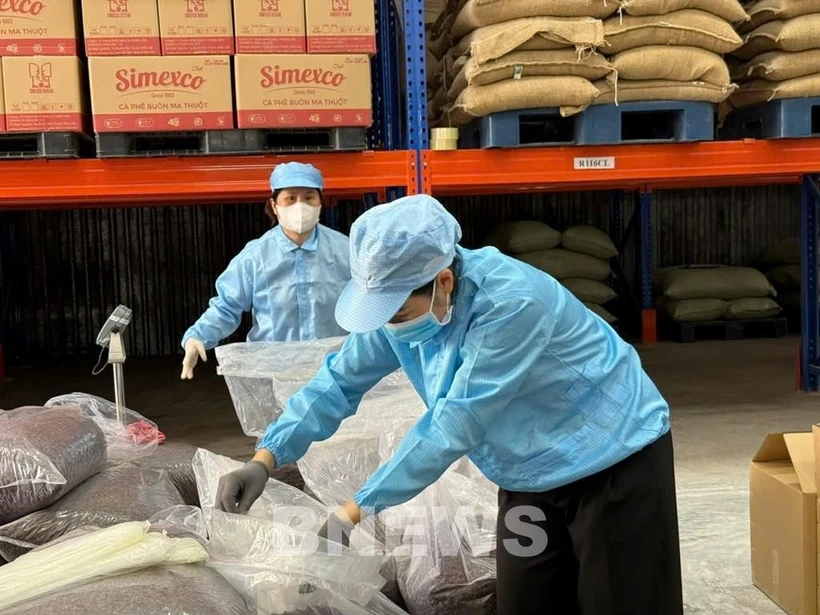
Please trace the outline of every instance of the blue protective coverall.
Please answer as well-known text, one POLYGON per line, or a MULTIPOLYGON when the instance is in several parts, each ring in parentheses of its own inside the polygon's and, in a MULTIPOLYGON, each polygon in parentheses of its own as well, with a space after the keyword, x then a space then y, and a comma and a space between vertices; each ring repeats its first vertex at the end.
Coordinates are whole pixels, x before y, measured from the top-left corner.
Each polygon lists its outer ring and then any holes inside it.
POLYGON ((328 357, 315 378, 291 398, 283 415, 269 426, 259 446, 272 452, 279 466, 302 458, 312 442, 330 438, 343 419, 354 414, 363 395, 384 376, 401 367, 429 408, 403 440, 393 457, 368 480, 354 498, 362 509, 376 511, 408 501, 438 479, 451 464, 466 454, 493 483, 508 491, 542 492, 566 485, 606 469, 656 441, 670 430, 668 405, 643 369, 636 351, 553 278, 490 247, 475 251, 456 247, 459 260, 457 287, 452 321, 428 341, 417 345, 399 342, 380 329, 369 333, 349 335, 340 351, 328 357))
POLYGON ((210 300, 209 307, 183 337, 182 346, 191 338, 200 340, 208 350, 238 329, 244 311, 252 311, 253 326, 246 341, 300 341, 345 335, 345 331, 335 322, 334 310, 337 299, 350 278, 348 237, 323 225, 317 225, 309 239, 300 247, 286 236, 280 226, 276 226, 259 238, 249 242, 216 281, 217 295, 210 300))

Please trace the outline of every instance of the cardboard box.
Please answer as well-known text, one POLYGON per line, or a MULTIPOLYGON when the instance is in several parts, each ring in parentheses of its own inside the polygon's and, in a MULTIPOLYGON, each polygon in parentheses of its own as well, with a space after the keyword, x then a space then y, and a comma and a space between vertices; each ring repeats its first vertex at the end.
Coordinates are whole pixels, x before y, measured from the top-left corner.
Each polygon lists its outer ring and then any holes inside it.
POLYGON ((237 54, 275 54, 279 53, 290 54, 306 53, 307 49, 305 22, 305 11, 303 2, 291 0, 237 0, 234 5, 234 26, 237 54))
POLYGON ((793 615, 818 615, 818 584, 817 499, 814 436, 810 433, 794 433, 769 435, 753 459, 750 470, 750 519, 752 574, 754 584, 783 609, 793 615))
POLYGON ((230 60, 229 56, 180 56, 154 57, 139 56, 135 57, 91 57, 89 62, 94 130, 98 133, 109 132, 151 132, 191 130, 231 129, 233 124, 230 60))
POLYGON ((160 42, 157 0, 82 0, 82 7, 86 53, 90 56, 145 55, 160 55, 161 51, 160 42))
POLYGON ((284 128, 367 126, 372 124, 370 61, 366 55, 243 55, 235 57, 235 83, 238 128, 273 127, 284 128))
POLYGON ((77 56, 78 20, 74 2, 69 0, 0 0, 0 56, 77 56))
MULTIPOLYGON (((234 51, 234 38, 231 0, 158 0, 162 55, 232 55, 234 51)), ((241 0, 247 2, 252 0, 241 0)))
POLYGON ((85 129, 83 76, 84 72, 82 64, 78 58, 61 56, 39 57, 6 57, 2 59, 6 118, 6 128, 8 132, 81 132, 85 129))
POLYGON ((5 112, 5 105, 4 88, 2 74, 2 62, 0 62, 0 132, 6 132, 7 128, 5 112))
POLYGON ((376 54, 375 5, 374 0, 305 0, 308 53, 317 54, 329 53, 334 54, 376 54))

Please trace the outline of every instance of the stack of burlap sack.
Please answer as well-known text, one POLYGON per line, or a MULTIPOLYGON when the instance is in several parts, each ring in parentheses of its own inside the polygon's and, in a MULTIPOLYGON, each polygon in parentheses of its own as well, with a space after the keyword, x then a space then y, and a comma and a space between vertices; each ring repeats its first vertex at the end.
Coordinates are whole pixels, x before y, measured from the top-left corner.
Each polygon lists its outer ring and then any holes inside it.
POLYGON ((743 37, 743 46, 732 54, 737 58, 732 62, 731 75, 741 86, 720 109, 723 117, 734 108, 743 108, 774 100, 820 96, 820 0, 758 0, 747 4, 750 20, 738 25, 738 31, 743 37))
POLYGON ((778 293, 778 303, 788 312, 799 312, 801 305, 801 287, 802 283, 800 237, 791 237, 778 242, 768 249, 757 265, 759 269, 763 271, 778 293))
POLYGON ((611 65, 596 50, 604 44, 603 19, 613 15, 619 8, 620 0, 450 0, 432 30, 429 49, 436 62, 428 71, 428 83, 430 91, 429 114, 432 126, 456 126, 495 112, 542 107, 559 107, 566 116, 589 106, 600 94, 593 82, 600 81, 615 83, 615 74, 611 65))
POLYGON ((562 284, 592 311, 612 325, 617 319, 602 306, 615 299, 618 295, 608 284, 611 273, 609 260, 619 255, 617 248, 606 234, 597 228, 589 226, 574 226, 567 229, 563 234, 540 222, 534 221, 520 221, 505 224, 495 229, 487 238, 486 243, 549 274, 562 284))
POLYGON ((775 294, 774 288, 762 273, 753 268, 712 265, 695 265, 663 268, 656 275, 656 291, 658 295, 658 308, 674 322, 700 322, 722 320, 746 320, 772 318, 781 312, 781 308, 772 298, 775 294))
POLYGON ((608 56, 618 75, 617 88, 605 81, 597 84, 601 94, 593 104, 645 101, 691 101, 721 103, 735 90, 727 65, 722 56, 739 48, 743 43, 732 24, 749 19, 738 0, 623 0, 621 10, 604 22, 605 44, 601 50, 608 56))

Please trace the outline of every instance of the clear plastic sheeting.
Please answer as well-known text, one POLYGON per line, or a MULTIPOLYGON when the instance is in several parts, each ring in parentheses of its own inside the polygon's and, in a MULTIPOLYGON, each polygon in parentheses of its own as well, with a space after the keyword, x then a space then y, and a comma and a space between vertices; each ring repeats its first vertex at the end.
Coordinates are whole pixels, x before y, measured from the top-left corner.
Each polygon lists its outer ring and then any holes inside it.
POLYGON ((95 421, 104 434, 107 445, 109 461, 116 462, 131 461, 152 454, 158 446, 160 437, 156 425, 135 411, 125 408, 122 422, 118 420, 115 403, 93 395, 75 392, 54 397, 46 402, 46 407, 70 405, 77 406, 83 409, 91 419, 95 421), (144 427, 137 431, 134 426, 144 427))
POLYGON ((106 578, 159 565, 169 566, 202 562, 207 559, 207 553, 197 541, 185 538, 171 538, 161 533, 149 533, 150 524, 146 522, 131 522, 87 533, 72 539, 62 541, 47 548, 32 552, 0 568, 0 611, 36 598, 83 584, 95 579, 106 578))
POLYGON ((335 337, 306 342, 271 342, 235 343, 217 347, 215 352, 218 363, 217 373, 224 377, 234 403, 235 409, 244 433, 250 436, 261 436, 270 422, 278 418, 291 395, 297 391, 313 377, 327 355, 340 349, 345 337, 335 337))
POLYGON ((34 547, 48 543, 82 526, 105 527, 131 521, 145 521, 163 509, 184 504, 180 495, 167 473, 137 467, 132 464, 123 464, 109 468, 87 480, 48 508, 33 513, 0 527, 0 555, 10 561, 34 547))
POLYGON ((217 571, 200 565, 186 565, 171 567, 156 567, 120 576, 96 581, 23 604, 4 613, 4 615, 242 615, 257 615, 246 606, 243 599, 217 571))
POLYGON ((199 501, 195 476, 193 471, 192 462, 198 447, 185 443, 166 441, 160 445, 149 455, 136 459, 133 463, 139 467, 166 471, 187 505, 198 506, 199 501))
POLYGON ((85 480, 103 470, 106 464, 106 445, 103 431, 78 407, 68 406, 59 408, 26 407, 0 413, 0 523, 6 523, 50 505, 85 480))
POLYGON ((254 504, 247 515, 229 514, 213 508, 219 477, 241 467, 242 463, 199 449, 194 460, 194 468, 210 541, 209 546, 214 564, 248 600, 261 601, 282 613, 288 613, 303 603, 307 594, 318 601, 324 593, 361 605, 366 605, 378 592, 385 582, 379 573, 382 557, 365 555, 338 545, 330 545, 316 534, 327 518, 328 509, 312 498, 287 485, 270 480, 262 495, 254 504))
POLYGON ((202 510, 197 507, 186 505, 178 505, 159 511, 148 520, 151 532, 163 532, 172 537, 191 537, 206 546, 207 540, 207 530, 202 510))

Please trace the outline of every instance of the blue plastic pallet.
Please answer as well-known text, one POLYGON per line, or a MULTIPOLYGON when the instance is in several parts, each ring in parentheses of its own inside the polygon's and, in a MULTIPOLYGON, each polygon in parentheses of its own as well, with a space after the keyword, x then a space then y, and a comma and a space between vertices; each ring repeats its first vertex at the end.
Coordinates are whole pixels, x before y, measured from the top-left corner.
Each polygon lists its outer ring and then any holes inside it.
POLYGON ((777 100, 746 108, 736 109, 729 114, 721 131, 722 138, 733 140, 750 138, 763 139, 798 138, 820 136, 820 96, 810 98, 777 100))
POLYGON ((548 146, 707 141, 714 140, 714 104, 706 102, 692 102, 658 101, 593 106, 576 115, 562 118, 558 108, 543 108, 498 112, 478 119, 461 130, 460 148, 538 147, 548 146))

